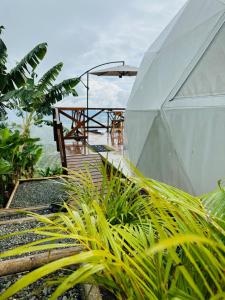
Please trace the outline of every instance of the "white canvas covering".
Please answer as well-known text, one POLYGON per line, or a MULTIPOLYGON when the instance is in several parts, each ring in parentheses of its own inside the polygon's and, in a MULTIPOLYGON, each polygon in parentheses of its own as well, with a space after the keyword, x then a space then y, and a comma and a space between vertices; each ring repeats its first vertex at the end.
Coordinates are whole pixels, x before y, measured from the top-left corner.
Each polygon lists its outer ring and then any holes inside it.
POLYGON ((129 158, 145 175, 167 183, 183 189, 193 194, 202 194, 215 188, 218 180, 225 178, 225 45, 225 0, 189 0, 181 10, 146 53, 142 62, 128 102, 125 125, 127 137, 129 158))

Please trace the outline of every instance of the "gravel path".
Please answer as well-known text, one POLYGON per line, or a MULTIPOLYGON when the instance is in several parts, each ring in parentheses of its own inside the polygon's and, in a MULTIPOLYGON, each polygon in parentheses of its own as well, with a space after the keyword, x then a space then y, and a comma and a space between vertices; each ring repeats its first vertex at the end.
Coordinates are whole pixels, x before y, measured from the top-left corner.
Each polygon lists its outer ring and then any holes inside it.
POLYGON ((48 205, 52 203, 63 203, 63 201, 67 200, 67 195, 63 185, 62 184, 62 180, 58 179, 52 180, 31 181, 27 182, 22 182, 19 186, 12 202, 9 208, 21 207, 19 208, 34 207, 48 205))
MULTIPOLYGON (((64 270, 66 271, 58 271, 32 284, 18 293, 12 297, 9 298, 9 300, 45 300, 49 299, 49 297, 54 291, 56 287, 56 285, 51 286, 48 284, 48 280, 56 280, 60 278, 58 277, 64 276, 68 274, 68 271, 64 270)), ((6 289, 20 278, 26 274, 15 274, 17 275, 12 275, 8 276, 0 277, 0 298, 1 300, 1 295, 6 289)), ((82 299, 81 294, 82 294, 80 286, 77 286, 72 289, 68 291, 58 298, 58 300, 80 300, 82 299)))
MULTIPOLYGON (((23 245, 37 240, 41 238, 41 236, 40 235, 36 235, 33 233, 28 233, 21 235, 17 235, 4 239, 0 239, 0 252, 6 251, 6 250, 14 248, 20 245, 23 245)), ((0 236, 5 236, 3 235, 9 234, 20 231, 32 229, 41 225, 42 224, 36 221, 30 221, 28 222, 24 222, 20 223, 12 224, 1 225, 0 230, 0 236)))
MULTIPOLYGON (((62 204, 67 199, 67 195, 61 183, 61 180, 57 179, 58 180, 48 180, 24 182, 21 183, 15 195, 10 208, 21 208, 42 206, 49 205, 56 203, 62 204)), ((51 280, 57 280, 61 277, 68 275, 69 270, 60 270, 32 284, 15 295, 8 300, 47 300, 54 291, 57 285, 50 285, 48 281, 51 280)), ((26 233, 28 234, 18 235, 5 239, 0 239, 0 252, 17 247, 17 246, 32 242, 42 238, 40 235, 36 235, 32 233, 26 233)), ((0 225, 0 236, 37 227, 44 225, 37 221, 32 221, 0 225)), ((26 273, 0 277, 0 299, 3 292, 26 273)), ((79 300, 83 299, 82 294, 83 296, 82 288, 78 285, 58 298, 60 300, 79 300)), ((11 215, 10 213, 7 215, 0 215, 0 221, 22 218, 26 217, 26 215, 22 213, 18 213, 11 215)), ((36 210, 35 213, 46 214, 52 213, 51 208, 36 210)), ((69 240, 63 240, 63 242, 72 242, 69 240)), ((28 253, 21 256, 27 256, 31 253, 28 253)))
MULTIPOLYGON (((54 291, 57 285, 51 286, 48 284, 48 280, 58 280, 60 276, 64 276, 68 274, 69 270, 60 270, 48 276, 43 279, 39 280, 26 288, 14 296, 9 298, 9 300, 44 300, 49 299, 49 297, 54 291)), ((0 239, 0 252, 8 250, 27 243, 35 241, 41 238, 41 235, 36 235, 32 233, 28 233, 23 235, 17 235, 10 238, 4 239, 0 239)), ((30 221, 21 223, 1 225, 0 230, 0 236, 11 233, 15 232, 34 228, 42 225, 42 223, 35 221, 30 221)), ((21 274, 18 274, 0 277, 0 300, 1 298, 1 294, 11 285, 24 275, 25 273, 21 274)), ((81 290, 80 286, 78 286, 66 292, 63 296, 58 298, 60 300, 74 299, 81 300, 81 290)), ((34 253, 27 253, 19 257, 26 256, 30 254, 35 254, 34 253)), ((3 260, 13 258, 12 256, 7 258, 1 260, 3 260)), ((71 242, 68 240, 63 240, 66 242, 71 242)), ((35 252, 40 253, 41 251, 35 252)))

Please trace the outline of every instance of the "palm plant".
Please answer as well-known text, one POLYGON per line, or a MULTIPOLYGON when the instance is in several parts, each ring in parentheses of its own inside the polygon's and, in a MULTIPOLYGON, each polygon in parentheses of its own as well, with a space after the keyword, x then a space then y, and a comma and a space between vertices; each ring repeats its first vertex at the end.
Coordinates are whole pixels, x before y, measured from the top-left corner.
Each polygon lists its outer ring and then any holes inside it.
POLYGON ((210 215, 219 219, 221 219, 225 221, 225 190, 221 180, 218 183, 218 189, 215 190, 208 194, 204 195, 201 197, 203 205, 205 206, 210 215))
MULTIPOLYGON (((26 83, 27 77, 31 71, 35 69, 39 63, 44 57, 46 53, 47 49, 47 44, 43 43, 39 44, 32 49, 14 68, 9 71, 7 69, 7 48, 5 44, 0 37, 0 116, 3 117, 6 112, 6 108, 11 108, 11 99, 10 95, 18 88, 22 87, 26 83)), ((3 26, 0 26, 0 36, 4 28, 3 26)))
POLYGON ((129 180, 122 177, 119 173, 109 179, 105 168, 103 174, 103 182, 100 188, 95 186, 90 176, 86 173, 74 173, 68 177, 67 187, 70 194, 71 205, 64 204, 68 213, 58 213, 51 218, 35 215, 37 219, 45 225, 29 231, 45 237, 38 241, 6 251, 0 255, 1 258, 42 250, 74 246, 82 246, 84 252, 55 261, 29 273, 20 279, 1 295, 1 299, 6 299, 33 282, 59 269, 77 265, 76 270, 72 269, 67 277, 57 279, 58 286, 50 299, 54 299, 78 283, 87 283, 96 284, 110 290, 119 299, 223 299, 225 284, 225 247, 223 243, 225 232, 218 219, 209 216, 200 199, 189 195, 168 185, 144 178, 139 174, 129 180), (71 242, 65 242, 69 238, 71 242))

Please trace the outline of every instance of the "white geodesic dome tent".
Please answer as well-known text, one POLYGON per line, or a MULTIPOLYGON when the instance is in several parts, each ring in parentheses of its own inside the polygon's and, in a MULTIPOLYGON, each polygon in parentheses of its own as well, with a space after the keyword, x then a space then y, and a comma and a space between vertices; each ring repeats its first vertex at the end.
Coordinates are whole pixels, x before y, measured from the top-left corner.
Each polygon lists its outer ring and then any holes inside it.
POLYGON ((181 10, 146 53, 142 62, 128 102, 125 125, 128 144, 128 152, 130 160, 141 170, 144 175, 167 183, 183 189, 193 194, 201 194, 214 189, 218 180, 225 177, 225 0, 189 0, 181 10))

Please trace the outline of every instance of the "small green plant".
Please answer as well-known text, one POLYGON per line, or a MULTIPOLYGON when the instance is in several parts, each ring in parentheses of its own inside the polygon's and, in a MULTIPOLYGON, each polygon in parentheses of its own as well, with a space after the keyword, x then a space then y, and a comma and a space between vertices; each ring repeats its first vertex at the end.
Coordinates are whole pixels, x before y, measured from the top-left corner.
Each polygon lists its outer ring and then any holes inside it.
POLYGON ((66 185, 70 196, 70 206, 65 204, 66 213, 58 213, 49 218, 33 214, 37 219, 46 225, 28 231, 45 237, 39 241, 12 249, 0 254, 0 259, 39 250, 76 246, 83 248, 83 252, 47 264, 25 275, 3 293, 0 299, 7 299, 15 294, 20 290, 39 279, 60 269, 76 265, 77 269, 71 269, 66 277, 56 279, 58 286, 52 295, 50 299, 56 299, 67 290, 79 283, 88 283, 98 285, 107 289, 113 293, 117 299, 207 299, 223 299, 225 287, 225 247, 223 242, 225 235, 224 226, 204 208, 200 199, 169 186, 143 177, 139 175, 129 179, 124 178, 119 174, 110 176, 108 181, 108 173, 103 168, 103 181, 100 188, 93 183, 90 174, 80 172, 69 175, 66 185))
POLYGON ((38 172, 40 176, 45 177, 49 177, 58 175, 62 175, 63 174, 63 170, 60 166, 57 166, 53 167, 46 167, 45 169, 43 168, 38 169, 38 172))
POLYGON ((34 172, 34 168, 36 164, 40 158, 42 153, 42 146, 37 144, 39 139, 25 137, 17 130, 11 130, 8 128, 0 129, 0 187, 0 192, 3 199, 7 200, 15 184, 18 179, 24 177, 26 178, 33 177, 34 172))

